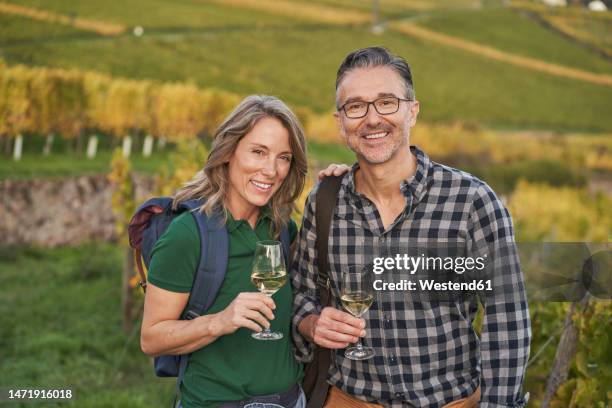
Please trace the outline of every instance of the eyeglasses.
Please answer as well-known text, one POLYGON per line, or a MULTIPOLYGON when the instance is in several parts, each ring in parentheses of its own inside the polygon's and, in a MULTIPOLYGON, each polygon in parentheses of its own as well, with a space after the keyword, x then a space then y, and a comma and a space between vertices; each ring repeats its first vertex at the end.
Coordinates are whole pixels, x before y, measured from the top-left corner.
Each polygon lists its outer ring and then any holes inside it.
POLYGON ((338 111, 343 111, 348 118, 355 119, 364 117, 368 114, 369 106, 372 104, 378 114, 385 115, 396 113, 399 109, 399 105, 400 101, 404 101, 409 102, 413 100, 409 99, 404 99, 392 96, 382 97, 370 102, 360 101, 347 102, 342 106, 338 108, 338 111))

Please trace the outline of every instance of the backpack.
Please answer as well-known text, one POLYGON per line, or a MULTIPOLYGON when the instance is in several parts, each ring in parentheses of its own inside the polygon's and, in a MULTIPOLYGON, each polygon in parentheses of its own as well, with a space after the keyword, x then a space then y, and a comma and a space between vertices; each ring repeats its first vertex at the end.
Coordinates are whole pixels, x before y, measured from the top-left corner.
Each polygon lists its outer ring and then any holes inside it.
MULTIPOLYGON (((146 293, 147 280, 142 263, 148 268, 150 264, 152 251, 156 242, 164 233, 174 218, 183 213, 189 211, 193 216, 197 225, 201 243, 200 257, 187 305, 181 316, 181 320, 191 320, 203 314, 211 307, 224 280, 227 267, 229 251, 229 240, 227 230, 222 218, 216 215, 210 218, 199 210, 204 200, 191 200, 182 202, 176 210, 172 209, 173 198, 169 197, 160 197, 150 199, 140 205, 131 219, 128 229, 130 247, 133 247, 137 267, 141 280, 139 284, 146 293)), ((155 373, 159 377, 177 377, 177 389, 178 391, 189 359, 189 355, 168 355, 155 357, 154 362, 155 373)), ((288 227, 281 228, 280 239, 282 244, 286 262, 288 263, 290 247, 290 237, 288 227)))

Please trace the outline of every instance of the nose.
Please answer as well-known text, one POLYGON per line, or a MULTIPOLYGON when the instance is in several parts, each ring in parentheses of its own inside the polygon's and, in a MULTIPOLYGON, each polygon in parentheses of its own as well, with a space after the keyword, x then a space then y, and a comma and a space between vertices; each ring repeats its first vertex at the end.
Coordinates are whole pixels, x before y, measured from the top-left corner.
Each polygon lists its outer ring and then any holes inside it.
POLYGON ((276 176, 277 170, 277 165, 276 161, 273 157, 269 157, 265 162, 263 167, 262 167, 261 171, 264 176, 269 177, 271 178, 276 176))
POLYGON ((373 104, 372 104, 368 106, 368 110, 366 116, 364 117, 364 121, 367 125, 371 126, 375 126, 379 124, 381 122, 381 118, 377 111, 376 110, 373 104))

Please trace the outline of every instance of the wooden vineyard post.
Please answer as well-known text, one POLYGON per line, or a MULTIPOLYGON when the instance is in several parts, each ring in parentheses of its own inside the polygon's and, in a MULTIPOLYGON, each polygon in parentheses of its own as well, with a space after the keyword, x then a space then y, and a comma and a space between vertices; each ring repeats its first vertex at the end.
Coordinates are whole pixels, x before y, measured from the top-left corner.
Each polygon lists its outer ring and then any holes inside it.
POLYGON ((21 160, 22 155, 23 143, 23 136, 20 134, 18 134, 15 139, 14 147, 13 152, 13 157, 14 161, 18 161, 21 160))
POLYGON ((589 302, 589 294, 587 293, 580 302, 572 302, 567 312, 564 327, 556 352, 551 372, 548 379, 544 396, 541 407, 548 408, 552 399, 561 385, 567 381, 572 362, 577 352, 579 337, 579 330, 574 320, 576 314, 585 309, 589 302))

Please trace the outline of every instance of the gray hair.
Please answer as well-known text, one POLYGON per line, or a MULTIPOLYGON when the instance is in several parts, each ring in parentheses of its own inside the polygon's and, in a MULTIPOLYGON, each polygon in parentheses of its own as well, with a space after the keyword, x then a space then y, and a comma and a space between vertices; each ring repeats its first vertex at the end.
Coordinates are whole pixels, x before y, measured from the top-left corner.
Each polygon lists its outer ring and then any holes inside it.
POLYGON ((252 95, 245 98, 228 116, 216 131, 210 152, 204 168, 200 171, 174 195, 173 208, 177 208, 181 202, 192 199, 204 199, 205 203, 200 209, 208 215, 227 207, 227 200, 229 188, 229 174, 227 164, 241 139, 251 131, 259 120, 265 117, 277 118, 288 131, 292 158, 290 169, 280 188, 272 197, 269 203, 273 214, 275 231, 277 236, 282 226, 287 223, 295 201, 300 195, 304 187, 307 168, 306 143, 303 129, 297 117, 282 101, 275 97, 263 95, 252 95))
POLYGON ((415 95, 411 70, 405 59, 388 51, 385 47, 368 47, 354 51, 347 55, 341 64, 337 72, 336 83, 336 92, 344 76, 352 70, 358 68, 383 67, 389 67, 396 71, 403 79, 406 91, 406 99, 415 100, 415 95))

